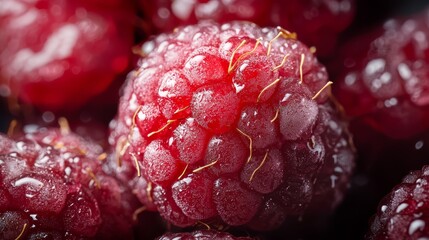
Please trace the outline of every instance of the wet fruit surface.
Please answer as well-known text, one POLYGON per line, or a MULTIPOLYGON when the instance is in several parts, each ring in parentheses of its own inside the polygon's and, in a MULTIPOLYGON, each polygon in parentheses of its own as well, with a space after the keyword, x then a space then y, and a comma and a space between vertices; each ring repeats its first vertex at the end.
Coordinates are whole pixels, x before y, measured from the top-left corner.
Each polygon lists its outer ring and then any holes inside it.
POLYGON ((305 239, 365 239, 422 239, 426 238, 426 173, 429 153, 427 115, 427 0, 359 0, 249 0, 183 0, 121 1, 10 0, 0 3, 0 132, 6 133, 0 137, 0 239, 156 239, 160 238, 305 239), (217 21, 191 26, 201 20, 217 21), (244 19, 247 23, 229 22, 244 19), (410 171, 419 169, 402 180, 410 171))
POLYGON ((300 217, 310 205, 323 204, 328 214, 341 200, 353 167, 354 154, 344 122, 329 99, 329 84, 324 67, 316 60, 309 49, 296 39, 294 35, 281 28, 260 28, 252 23, 238 22, 222 25, 209 22, 177 29, 173 34, 164 34, 141 47, 146 57, 141 59, 138 70, 130 74, 120 104, 118 117, 110 123, 112 131, 109 141, 119 152, 118 158, 137 169, 134 174, 141 174, 146 184, 135 186, 135 191, 140 192, 141 200, 160 212, 163 217, 177 226, 190 226, 199 221, 237 226, 245 225, 256 230, 270 230, 278 227, 287 216, 300 217), (277 221, 270 221, 272 209, 278 210, 277 221))
POLYGON ((426 166, 421 170, 412 172, 403 179, 402 183, 398 185, 381 201, 376 214, 373 219, 371 225, 368 235, 368 239, 420 239, 429 236, 428 221, 428 203, 427 194, 429 189, 428 184, 428 167, 426 166))
POLYGON ((134 13, 129 3, 117 3, 113 9, 107 5, 96 5, 83 1, 53 1, 41 0, 29 2, 17 0, 3 2, 0 14, 0 26, 2 30, 0 37, 0 44, 5 47, 0 48, 0 95, 4 97, 17 98, 27 104, 46 110, 67 112, 82 107, 92 97, 102 92, 108 87, 115 77, 126 70, 130 61, 131 48, 133 43, 133 26, 128 17, 134 13))
POLYGON ((41 237, 70 239, 75 238, 114 238, 120 236, 130 236, 133 224, 131 216, 138 205, 125 186, 115 179, 113 175, 109 175, 102 170, 102 162, 106 157, 101 146, 88 141, 69 131, 66 125, 62 125, 62 129, 49 129, 28 125, 23 134, 17 133, 10 138, 4 135, 0 135, 0 176, 1 182, 0 189, 1 195, 0 205, 1 239, 37 238, 41 237))
POLYGON ((214 0, 208 0, 186 1, 180 0, 170 1, 158 0, 151 2, 139 0, 144 16, 148 20, 150 31, 155 33, 159 33, 172 31, 176 27, 194 24, 202 20, 214 20, 219 23, 225 23, 234 20, 243 20, 252 22, 262 26, 279 26, 298 33, 299 39, 309 46, 315 46, 318 50, 318 55, 325 57, 330 57, 337 42, 338 35, 350 25, 354 16, 355 8, 355 0, 292 0, 287 1, 277 0, 260 1, 256 0, 249 1, 237 0, 227 2, 214 0))

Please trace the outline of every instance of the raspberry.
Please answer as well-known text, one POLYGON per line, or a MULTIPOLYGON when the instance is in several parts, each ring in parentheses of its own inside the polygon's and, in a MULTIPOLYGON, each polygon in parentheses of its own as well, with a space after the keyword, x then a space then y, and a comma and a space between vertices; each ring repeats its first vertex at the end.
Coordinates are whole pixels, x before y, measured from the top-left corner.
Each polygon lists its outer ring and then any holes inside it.
POLYGON ((223 239, 228 240, 250 240, 255 238, 247 237, 235 237, 232 235, 228 233, 224 232, 220 232, 213 230, 198 230, 196 231, 191 232, 173 233, 167 233, 159 237, 158 240, 171 240, 175 239, 190 240, 203 240, 208 239, 215 240, 219 240, 223 239))
POLYGON ((264 1, 254 0, 248 1, 238 0, 228 3, 220 1, 212 1, 200 0, 188 2, 184 1, 162 1, 160 0, 149 2, 143 0, 139 0, 138 2, 144 14, 149 20, 154 31, 159 32, 171 31, 176 27, 185 25, 194 24, 202 20, 213 20, 217 22, 222 23, 234 20, 245 20, 262 24, 269 22, 268 16, 272 5, 273 0, 264 1))
POLYGON ((343 105, 346 111, 356 122, 361 123, 393 139, 406 139, 414 137, 429 129, 429 104, 428 57, 425 53, 428 49, 426 39, 429 34, 427 10, 422 15, 401 19, 391 19, 369 33, 360 36, 349 42, 342 50, 344 56, 338 69, 342 69, 337 80, 338 84, 334 87, 335 94, 343 105))
POLYGON ((117 75, 126 70, 130 61, 131 49, 133 42, 133 28, 127 19, 133 12, 128 3, 117 4, 114 8, 107 3, 95 5, 84 1, 55 1, 37 0, 30 3, 22 0, 11 0, 2 4, 0 16, 0 42, 3 47, 0 51, 0 95, 19 99, 25 103, 45 110, 69 112, 85 105, 89 99, 105 90, 117 75))
POLYGON ((148 210, 158 210, 163 217, 177 226, 191 226, 198 221, 236 226, 244 225, 257 230, 268 230, 278 227, 286 217, 301 216, 310 204, 321 204, 331 211, 341 199, 353 167, 354 153, 351 147, 345 124, 329 99, 327 75, 325 69, 302 43, 295 39, 293 34, 281 28, 261 28, 248 22, 234 22, 221 25, 211 22, 204 22, 199 24, 180 28, 171 34, 163 34, 144 44, 142 50, 146 56, 140 60, 138 68, 129 75, 119 105, 117 118, 111 122, 110 144, 116 149, 118 161, 122 163, 121 176, 129 181, 142 202, 148 205, 148 210))
POLYGON ((71 133, 63 122, 63 128, 43 128, 35 126, 27 126, 23 134, 15 134, 12 139, 1 134, 0 139, 0 220, 1 239, 20 239, 63 238, 67 239, 84 238, 99 238, 108 239, 120 237, 131 237, 131 230, 133 226, 132 217, 133 212, 138 206, 134 197, 128 189, 113 177, 103 172, 102 164, 105 154, 100 146, 71 133))
POLYGON ((422 239, 429 235, 428 221, 429 211, 429 202, 427 197, 429 190, 429 166, 424 166, 421 170, 412 172, 403 179, 402 183, 398 185, 381 201, 377 212, 372 221, 368 235, 368 239, 422 239))
POLYGON ((183 1, 169 1, 159 0, 150 2, 139 0, 143 12, 149 23, 152 32, 159 33, 170 31, 179 26, 183 26, 196 23, 202 20, 213 20, 219 23, 225 23, 232 20, 244 20, 252 22, 262 26, 281 26, 297 32, 303 42, 318 49, 318 55, 328 57, 332 52, 335 46, 338 35, 350 25, 354 16, 355 4, 355 0, 296 0, 290 1, 274 0, 262 1, 254 0, 250 1, 236 0, 227 3, 222 1, 213 0, 183 1))
POLYGON ((331 56, 337 44, 337 40, 340 34, 351 24, 355 14, 355 4, 360 1, 348 0, 300 0, 288 1, 276 0, 271 13, 272 22, 275 24, 297 32, 300 40, 310 46, 315 46, 317 50, 317 55, 321 57, 327 57, 331 56))

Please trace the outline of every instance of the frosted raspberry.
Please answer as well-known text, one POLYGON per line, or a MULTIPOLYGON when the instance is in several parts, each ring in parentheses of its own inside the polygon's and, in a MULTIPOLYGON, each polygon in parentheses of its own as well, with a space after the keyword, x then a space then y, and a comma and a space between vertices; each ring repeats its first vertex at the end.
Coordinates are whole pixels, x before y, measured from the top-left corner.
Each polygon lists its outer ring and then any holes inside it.
POLYGON ((354 152, 351 148, 346 126, 329 100, 327 75, 325 69, 305 46, 290 33, 280 28, 261 28, 248 22, 236 22, 220 25, 210 22, 177 29, 173 34, 163 34, 142 46, 147 57, 141 59, 138 69, 130 74, 119 105, 118 117, 111 122, 111 134, 108 140, 116 150, 118 159, 123 165, 120 170, 124 179, 129 179, 141 201, 151 210, 158 210, 163 217, 177 226, 190 226, 199 221, 236 226, 246 226, 258 230, 268 230, 278 227, 286 217, 300 217, 310 205, 320 204, 331 211, 341 200, 353 167, 354 152))
POLYGON ((429 34, 428 18, 427 9, 422 14, 404 19, 391 19, 371 32, 359 36, 352 40, 342 49, 343 57, 338 69, 341 69, 335 89, 335 94, 343 105, 346 111, 357 123, 369 126, 376 131, 394 139, 405 139, 414 137, 429 129, 429 100, 428 55, 424 53, 428 51, 427 38, 429 34))
POLYGON ((90 1, 68 1, 64 0, 54 1, 38 0, 29 2, 22 0, 11 0, 3 3, 0 9, 0 42, 2 46, 0 53, 0 95, 19 99, 25 103, 46 110, 67 112, 81 107, 87 103, 89 99, 105 90, 118 75, 126 70, 131 60, 130 55, 133 42, 133 27, 128 17, 134 13, 128 2, 106 2, 102 4, 95 4, 90 1))
POLYGON ((429 224, 428 220, 429 212, 429 202, 427 197, 429 192, 429 167, 425 166, 419 171, 412 172, 403 179, 402 183, 396 186, 380 203, 377 212, 372 221, 368 235, 368 239, 423 239, 429 236, 429 224))
POLYGON ((138 205, 134 197, 129 190, 112 176, 106 174, 102 168, 106 157, 101 146, 86 140, 73 133, 64 125, 61 129, 55 128, 43 128, 34 126, 26 126, 24 134, 17 134, 10 138, 4 135, 0 135, 0 219, 1 239, 43 239, 47 238, 52 239, 100 238, 107 239, 121 237, 131 238, 133 224, 132 215, 138 205))

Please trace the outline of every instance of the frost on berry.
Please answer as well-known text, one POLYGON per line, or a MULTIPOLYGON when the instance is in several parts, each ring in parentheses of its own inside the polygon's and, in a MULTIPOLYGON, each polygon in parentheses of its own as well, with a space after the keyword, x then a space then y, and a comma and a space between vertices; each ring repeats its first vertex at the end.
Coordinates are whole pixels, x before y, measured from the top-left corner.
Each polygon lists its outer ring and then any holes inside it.
POLYGON ((46 128, 33 125, 26 126, 22 132, 11 133, 9 137, 2 135, 0 139, 4 139, 8 147, 0 149, 0 239, 63 239, 98 238, 117 237, 122 236, 129 237, 133 226, 132 217, 133 212, 138 206, 129 189, 112 175, 108 175, 106 167, 102 164, 106 159, 106 154, 101 146, 70 131, 67 123, 63 123, 61 128, 46 128))
POLYGON ((165 147, 163 143, 159 141, 152 141, 146 148, 143 159, 143 167, 145 171, 145 175, 147 176, 149 181, 157 183, 161 183, 164 181, 171 181, 176 178, 180 172, 178 160, 174 157, 169 149, 165 147))
POLYGON ((305 98, 298 95, 292 95, 286 94, 282 100, 280 104, 279 112, 280 130, 283 137, 287 140, 296 140, 300 138, 304 134, 308 133, 313 126, 316 120, 318 113, 318 107, 316 103, 310 99, 305 98))
POLYGON ((338 73, 338 82, 334 91, 345 110, 357 124, 362 124, 392 139, 404 140, 415 137, 429 129, 428 118, 429 100, 428 69, 427 40, 429 33, 429 28, 427 24, 429 9, 424 9, 421 14, 402 18, 389 19, 369 32, 355 37, 346 43, 341 50, 342 54, 341 62, 337 67, 341 69, 338 73))
POLYGON ((280 227, 286 218, 298 218, 314 204, 323 203, 323 207, 331 213, 341 200, 353 168, 354 153, 346 126, 329 97, 330 84, 325 69, 306 46, 297 40, 295 34, 280 28, 262 28, 250 23, 236 22, 220 25, 210 22, 204 22, 197 25, 185 26, 170 34, 162 34, 142 45, 147 56, 140 59, 138 68, 128 77, 116 119, 112 121, 109 142, 116 149, 118 161, 134 169, 134 174, 127 170, 127 178, 141 202, 147 205, 149 210, 157 210, 163 218, 177 226, 186 227, 199 223, 218 225, 244 226, 256 230, 269 230, 280 227), (337 185, 327 187, 325 183, 334 174, 337 179, 337 185), (338 173, 334 173, 334 168, 343 163, 349 167, 338 173), (342 149, 345 153, 340 164, 336 162, 339 158, 333 156, 342 149), (176 54, 175 58, 165 57, 171 54, 169 45, 176 54), (134 179, 141 171, 141 179, 134 179))
POLYGON ((391 192, 383 198, 379 204, 377 212, 371 221, 370 228, 367 235, 367 239, 391 239, 395 238, 410 239, 421 239, 427 237, 429 233, 428 218, 429 203, 427 197, 429 193, 429 170, 428 166, 424 166, 421 170, 414 171, 405 176, 402 182, 393 188, 391 192))
POLYGON ((239 109, 239 99, 233 90, 231 86, 224 84, 217 84, 215 85, 209 85, 209 87, 202 87, 195 92, 192 99, 191 104, 192 115, 199 124, 205 128, 215 133, 222 133, 228 131, 236 120, 239 109))
POLYGON ((183 210, 184 214, 194 219, 201 220, 210 218, 216 215, 216 211, 215 206, 213 202, 213 185, 214 179, 205 177, 198 174, 189 175, 188 177, 181 179, 172 185, 172 195, 174 199, 178 205, 183 210))
POLYGON ((242 225, 248 222, 253 218, 261 204, 261 196, 257 193, 250 190, 244 187, 241 182, 233 179, 224 178, 220 178, 215 181, 214 186, 214 202, 219 215, 222 219, 224 221, 230 225, 235 226, 242 225))

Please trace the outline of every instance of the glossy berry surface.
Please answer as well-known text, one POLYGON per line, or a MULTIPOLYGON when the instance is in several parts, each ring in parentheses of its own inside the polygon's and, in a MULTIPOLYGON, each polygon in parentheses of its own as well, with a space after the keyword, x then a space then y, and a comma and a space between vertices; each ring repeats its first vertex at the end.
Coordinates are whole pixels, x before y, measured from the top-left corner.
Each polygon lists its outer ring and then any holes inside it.
POLYGON ((171 233, 167 233, 158 238, 157 240, 175 240, 173 239, 190 240, 221 240, 225 239, 226 240, 250 240, 255 238, 247 237, 235 237, 232 235, 228 233, 224 232, 219 232, 215 230, 198 230, 193 232, 171 233))
POLYGON ((83 106, 89 99, 105 90, 117 75, 125 71, 130 61, 130 55, 133 42, 133 27, 128 18, 134 13, 126 1, 122 3, 110 1, 103 4, 95 4, 91 1, 68 1, 62 0, 56 1, 40 0, 34 1, 12 0, 3 2, 0 8, 0 43, 2 47, 0 51, 0 95, 17 99, 25 103, 45 110, 69 112, 83 106))
POLYGON ((116 149, 118 160, 129 169, 124 169, 123 176, 130 179, 140 200, 152 210, 157 210, 165 219, 178 226, 190 226, 199 221, 236 226, 245 226, 258 230, 268 230, 280 226, 286 217, 301 216, 310 204, 318 204, 331 211, 341 200, 354 164, 354 154, 344 122, 329 99, 329 85, 325 69, 306 46, 296 39, 294 35, 281 28, 261 28, 248 22, 234 22, 222 25, 211 22, 205 22, 181 28, 170 34, 163 34, 142 46, 142 58, 137 69, 129 75, 120 103, 117 117, 111 124, 110 144, 116 149))
POLYGON ((268 23, 269 19, 268 16, 273 4, 273 0, 262 1, 258 0, 234 0, 229 2, 209 0, 199 0, 195 1, 177 0, 172 1, 170 0, 158 0, 150 2, 142 0, 138 0, 140 6, 146 17, 150 22, 151 27, 151 31, 162 32, 170 31, 179 26, 194 24, 202 20, 212 20, 221 23, 223 23, 234 20, 245 20, 261 24, 268 23))
POLYGON ((354 17, 355 5, 355 0, 291 0, 287 1, 277 0, 254 0, 250 1, 240 0, 229 1, 207 0, 190 1, 182 0, 157 0, 151 2, 140 0, 142 10, 149 23, 152 32, 159 33, 172 31, 176 27, 190 24, 194 24, 202 20, 213 20, 220 23, 225 23, 232 20, 244 20, 253 22, 261 26, 280 26, 291 31, 297 32, 301 41, 310 46, 315 46, 318 50, 317 54, 323 56, 329 56, 336 45, 338 35, 350 25, 354 17))
POLYGON ((88 239, 94 238, 103 239, 115 239, 119 237, 131 238, 132 220, 132 215, 137 205, 132 194, 111 175, 106 174, 101 167, 105 154, 100 146, 84 139, 73 133, 64 124, 61 129, 55 128, 42 128, 32 125, 27 125, 23 134, 16 134, 11 138, 4 135, 0 135, 0 239, 88 239))
POLYGON ((372 221, 369 234, 367 239, 423 239, 429 237, 429 202, 428 198, 429 188, 429 167, 425 166, 419 171, 412 172, 403 179, 402 183, 396 186, 380 203, 377 213, 372 221))
POLYGON ((429 79, 428 75, 429 51, 427 38, 429 34, 428 16, 426 11, 420 15, 403 19, 392 19, 370 32, 362 35, 349 42, 342 50, 344 56, 338 69, 341 69, 335 87, 335 94, 343 105, 347 113, 357 122, 369 126, 376 131, 394 139, 405 139, 414 137, 429 129, 429 79))
POLYGON ((350 26, 354 18, 355 12, 355 0, 296 0, 288 1, 276 0, 271 13, 272 25, 278 25, 296 32, 300 40, 309 46, 315 46, 317 50, 316 54, 320 57, 330 57, 336 46, 340 34, 350 26))

